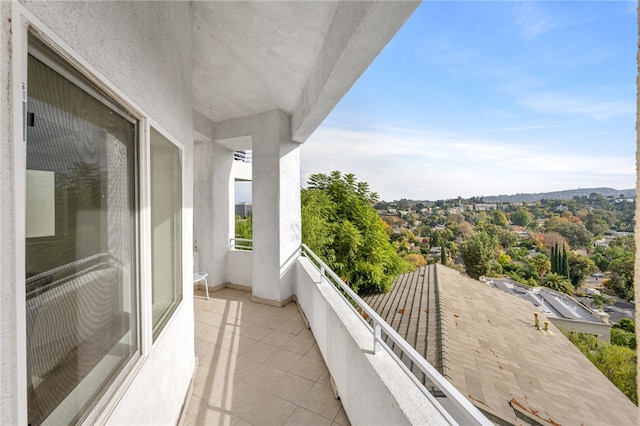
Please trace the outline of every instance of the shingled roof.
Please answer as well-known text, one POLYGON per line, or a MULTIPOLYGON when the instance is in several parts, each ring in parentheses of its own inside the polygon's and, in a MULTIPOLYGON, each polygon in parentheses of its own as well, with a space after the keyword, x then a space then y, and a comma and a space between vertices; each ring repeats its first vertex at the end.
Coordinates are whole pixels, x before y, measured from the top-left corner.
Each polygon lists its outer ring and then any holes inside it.
POLYGON ((401 276, 395 281, 393 292, 365 297, 365 301, 435 367, 496 424, 611 425, 638 425, 638 408, 621 392, 553 325, 549 324, 549 331, 538 330, 534 324, 535 307, 527 301, 505 293, 440 265, 432 265, 401 276))

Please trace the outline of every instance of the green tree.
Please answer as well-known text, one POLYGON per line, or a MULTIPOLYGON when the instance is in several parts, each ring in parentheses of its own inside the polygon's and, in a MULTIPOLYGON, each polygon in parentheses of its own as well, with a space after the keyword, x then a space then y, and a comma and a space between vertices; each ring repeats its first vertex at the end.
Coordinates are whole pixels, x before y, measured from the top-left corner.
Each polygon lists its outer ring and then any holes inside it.
POLYGON ((460 245, 460 250, 467 274, 476 279, 488 273, 490 269, 491 263, 494 257, 494 252, 496 248, 496 240, 483 231, 475 233, 467 240, 460 245))
POLYGON ((598 294, 593 294, 591 297, 591 305, 596 308, 600 309, 604 304, 609 304, 613 301, 610 298, 604 295, 598 294))
POLYGON ((396 252, 376 211, 372 206, 377 200, 377 194, 370 191, 368 184, 364 182, 358 182, 353 174, 342 174, 335 170, 330 175, 314 174, 309 178, 308 188, 302 190, 302 240, 317 254, 348 284, 356 291, 361 293, 382 292, 390 290, 393 277, 408 270, 409 266, 396 252))
POLYGON ((550 221, 547 227, 547 231, 555 231, 562 235, 567 241, 570 246, 574 248, 591 246, 591 242, 593 237, 591 233, 581 224, 562 220, 560 221, 550 221))
POLYGON ((607 286, 615 291, 617 295, 628 300, 633 300, 634 296, 634 265, 635 257, 633 252, 625 252, 625 254, 615 259, 610 263, 609 268, 611 274, 611 278, 607 284, 607 286))
POLYGON ((583 333, 563 331, 568 338, 606 377, 632 401, 636 404, 638 403, 637 394, 637 351, 628 347, 613 345, 607 342, 598 341, 595 336, 583 333))
POLYGON ((563 292, 568 294, 572 294, 572 288, 570 281, 564 276, 557 273, 551 272, 543 279, 542 284, 546 287, 559 292, 563 292))
POLYGON ((511 256, 505 253, 500 253, 497 259, 497 263, 504 268, 505 266, 510 264, 511 262, 511 256))
POLYGON ((576 289, 583 285, 586 278, 597 270, 595 263, 589 257, 576 253, 570 252, 568 256, 569 272, 569 277, 572 284, 576 289))
POLYGON ((618 321, 618 323, 614 324, 612 328, 619 329, 629 332, 634 333, 636 332, 635 323, 632 319, 627 318, 623 318, 618 321))
POLYGON ((551 262, 549 258, 545 255, 539 252, 537 255, 530 259, 530 262, 536 270, 538 272, 539 276, 543 276, 551 270, 551 262))
MULTIPOLYGON (((240 216, 236 216, 235 225, 235 237, 238 238, 248 239, 252 239, 252 217, 250 214, 246 219, 242 219, 240 216)), ((242 242, 237 244, 240 246, 247 247, 252 247, 252 242, 242 242)))
POLYGON ((511 222, 515 225, 526 227, 532 222, 533 218, 531 214, 527 210, 523 208, 519 208, 518 210, 511 215, 511 222))
POLYGON ((567 253, 565 247, 563 247, 561 258, 561 266, 560 271, 561 269, 561 274, 566 277, 569 278, 570 274, 569 273, 569 262, 567 253))
POLYGON ((407 263, 411 264, 416 269, 427 265, 427 261, 424 256, 418 253, 413 253, 405 256, 404 259, 407 263))
POLYGON ((611 343, 615 345, 627 347, 631 349, 637 350, 636 334, 631 332, 620 329, 615 328, 611 328, 610 332, 611 334, 611 343))
POLYGON ((559 265, 558 250, 558 246, 556 242, 556 245, 551 247, 550 264, 550 271, 554 273, 559 273, 559 265))
POLYGON ((332 249, 332 245, 335 236, 331 221, 335 214, 336 206, 325 192, 316 190, 303 190, 301 194, 301 215, 302 241, 327 263, 335 262, 335 256, 332 249))
POLYGON ((499 210, 494 210, 493 213, 493 223, 498 226, 505 228, 508 226, 508 221, 503 211, 499 210))
POLYGON ((604 217, 604 211, 600 210, 594 211, 588 213, 586 217, 585 224, 586 229, 594 235, 604 235, 605 232, 609 230, 610 226, 609 225, 604 217))

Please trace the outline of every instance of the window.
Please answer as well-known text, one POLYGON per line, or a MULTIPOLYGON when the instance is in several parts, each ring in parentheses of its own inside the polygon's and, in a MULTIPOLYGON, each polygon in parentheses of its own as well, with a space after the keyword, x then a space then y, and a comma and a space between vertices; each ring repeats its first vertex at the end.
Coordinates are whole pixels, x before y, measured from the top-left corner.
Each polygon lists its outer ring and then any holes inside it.
POLYGON ((151 173, 152 272, 153 290, 152 320, 153 324, 153 339, 156 339, 178 304, 182 299, 182 216, 181 212, 182 200, 182 176, 181 151, 155 129, 151 128, 150 141, 151 173))
POLYGON ((136 287, 136 162, 135 153, 137 122, 88 82, 34 44, 30 46, 28 73, 26 228, 26 295, 28 386, 28 419, 30 424, 67 424, 81 421, 108 387, 138 351, 138 293, 136 287))

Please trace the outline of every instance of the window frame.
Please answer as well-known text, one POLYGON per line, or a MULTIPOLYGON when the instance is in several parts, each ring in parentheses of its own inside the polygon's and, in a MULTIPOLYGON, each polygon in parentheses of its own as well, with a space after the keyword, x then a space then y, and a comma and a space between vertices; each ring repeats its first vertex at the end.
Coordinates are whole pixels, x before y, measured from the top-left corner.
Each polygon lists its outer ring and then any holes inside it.
POLYGON ((137 330, 137 350, 103 390, 91 407, 81 418, 81 422, 90 424, 106 422, 153 351, 154 343, 162 340, 162 332, 154 342, 152 322, 151 218, 149 209, 150 193, 150 125, 181 150, 181 193, 182 261, 182 299, 176 305, 163 327, 165 331, 183 307, 188 297, 187 287, 188 281, 188 220, 185 200, 187 193, 185 145, 181 143, 115 86, 111 81, 96 69, 77 52, 22 5, 14 3, 10 11, 13 24, 11 46, 13 52, 11 66, 11 142, 13 149, 14 180, 12 185, 14 193, 14 221, 15 257, 14 282, 18 284, 14 292, 16 350, 14 362, 16 371, 15 380, 10 387, 16 399, 16 419, 19 424, 28 424, 28 392, 26 298, 25 284, 26 236, 26 123, 27 63, 32 37, 65 66, 55 69, 66 77, 74 74, 73 83, 84 80, 89 84, 77 84, 94 97, 97 93, 100 100, 125 118, 136 123, 136 133, 134 147, 134 245, 133 250, 137 265, 134 271, 133 284, 136 288, 137 330))
MULTIPOLYGON (((75 68, 58 52, 57 47, 49 42, 30 24, 27 31, 26 48, 26 57, 32 56, 69 81, 74 85, 133 125, 135 130, 132 152, 132 195, 133 199, 132 250, 134 261, 132 268, 132 284, 134 291, 132 305, 135 310, 135 317, 132 330, 135 334, 135 346, 133 354, 119 369, 114 371, 112 376, 98 392, 95 400, 91 401, 87 411, 79 413, 79 422, 94 423, 96 414, 103 412, 116 391, 124 382, 141 358, 141 346, 143 330, 140 325, 141 309, 143 305, 141 301, 140 289, 141 285, 139 259, 141 254, 140 245, 140 230, 141 226, 140 217, 141 206, 139 197, 140 193, 140 162, 139 147, 143 142, 141 128, 142 120, 136 119, 133 114, 129 114, 126 108, 113 99, 100 86, 94 86, 93 78, 88 78, 83 69, 75 68)), ((24 79, 28 89, 28 75, 24 79)), ((27 330, 25 329, 25 340, 28 340, 27 330)), ((23 240, 26 247, 26 234, 23 240)), ((27 170, 25 161, 24 172, 27 170)), ((28 71, 27 65, 24 72, 28 71)))
POLYGON ((185 299, 185 261, 185 228, 185 209, 184 196, 186 188, 185 183, 185 147, 173 137, 154 120, 149 118, 146 123, 147 144, 144 147, 149 150, 145 158, 148 166, 145 174, 148 199, 148 204, 149 208, 144 210, 148 213, 147 219, 149 224, 148 228, 149 232, 148 240, 149 244, 148 255, 148 268, 150 286, 148 298, 149 302, 149 316, 151 335, 151 345, 154 345, 161 337, 164 331, 172 321, 178 309, 182 306, 185 299), (152 207, 151 192, 151 127, 179 150, 181 169, 181 180, 180 185, 181 195, 181 213, 180 217, 181 237, 180 245, 181 255, 181 281, 179 284, 181 287, 181 299, 165 312, 157 330, 154 330, 153 323, 152 309, 153 305, 153 275, 152 260, 153 250, 151 234, 152 234, 152 222, 151 211, 152 207))

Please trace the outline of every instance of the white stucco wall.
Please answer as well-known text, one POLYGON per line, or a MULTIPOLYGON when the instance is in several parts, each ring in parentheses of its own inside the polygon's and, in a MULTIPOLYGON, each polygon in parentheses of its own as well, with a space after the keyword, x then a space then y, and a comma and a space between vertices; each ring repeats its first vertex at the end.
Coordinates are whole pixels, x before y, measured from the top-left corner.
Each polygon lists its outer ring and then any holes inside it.
MULTIPOLYGON (((546 317, 550 322, 557 327, 577 332, 583 332, 589 334, 596 335, 599 340, 607 342, 610 342, 611 331, 611 326, 608 324, 597 322, 578 321, 564 318, 546 317)), ((543 326, 544 321, 541 321, 543 326)))
POLYGON ((173 425, 177 423, 195 366, 193 333, 188 331, 194 329, 192 293, 184 295, 185 299, 155 343, 153 351, 145 361, 143 366, 126 392, 120 403, 108 419, 107 424, 116 425, 173 425))
POLYGON ((233 250, 229 250, 227 254, 227 283, 244 286, 250 289, 252 285, 253 269, 253 251, 233 250))
POLYGON ((320 275, 307 258, 299 258, 296 264, 296 294, 297 302, 307 318, 314 336, 338 390, 341 401, 351 423, 355 425, 382 424, 386 425, 415 424, 432 425, 449 424, 413 383, 386 351, 380 349, 376 354, 372 354, 373 344, 372 334, 350 309, 326 280, 319 284, 320 275))
POLYGON ((293 295, 293 282, 284 275, 295 259, 301 243, 300 216, 300 160, 299 145, 291 140, 290 129, 290 117, 281 111, 275 110, 257 116, 253 119, 255 123, 252 130, 253 142, 253 234, 254 262, 253 295, 259 298, 279 302, 285 300, 293 295))
MULTIPOLYGON (((109 87, 113 87, 138 111, 152 119, 184 147, 184 220, 183 241, 184 276, 183 301, 153 346, 144 354, 138 371, 106 422, 114 424, 176 424, 195 366, 191 269, 192 265, 193 155, 191 57, 191 7, 189 2, 40 2, 22 1, 27 15, 42 23, 40 30, 58 39, 74 58, 88 64, 109 87)), ((0 314, 2 335, 0 375, 2 391, 0 424, 17 424, 16 399, 13 382, 16 361, 9 356, 15 349, 16 334, 11 330, 16 319, 14 288, 10 283, 22 284, 14 279, 16 246, 9 234, 13 231, 13 215, 15 200, 11 190, 12 175, 10 153, 12 144, 6 120, 12 112, 6 105, 8 85, 8 19, 7 10, 12 4, 2 1, 0 5, 2 37, 2 47, 0 51, 1 90, 0 175, 2 179, 0 218, 2 237, 1 256, 2 291, 0 314)), ((23 9, 14 5, 15 10, 23 9)))
POLYGON ((24 0, 20 2, 109 80, 177 139, 184 142, 192 141, 191 28, 191 8, 187 2, 124 2, 116 1, 94 2, 56 2, 24 0))
POLYGON ((234 228, 234 206, 231 201, 234 189, 234 184, 232 176, 233 158, 233 152, 220 145, 209 141, 195 143, 194 175, 194 237, 197 242, 200 271, 209 273, 208 282, 210 286, 217 286, 223 284, 227 281, 226 270, 226 260, 231 234, 234 228))

